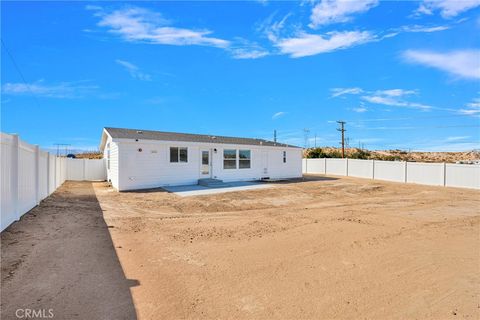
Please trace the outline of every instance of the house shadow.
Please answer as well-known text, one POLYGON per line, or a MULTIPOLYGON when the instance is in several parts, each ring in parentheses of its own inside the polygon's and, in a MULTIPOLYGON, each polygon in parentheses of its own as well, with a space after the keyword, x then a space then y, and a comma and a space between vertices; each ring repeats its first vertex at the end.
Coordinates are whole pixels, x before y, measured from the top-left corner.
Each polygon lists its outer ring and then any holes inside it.
POLYGON ((3 232, 1 236, 1 266, 2 270, 1 295, 1 319, 14 319, 24 316, 28 312, 54 319, 138 319, 131 293, 131 288, 139 285, 139 281, 126 278, 115 249, 108 226, 103 217, 103 213, 90 182, 66 182, 63 186, 3 232))

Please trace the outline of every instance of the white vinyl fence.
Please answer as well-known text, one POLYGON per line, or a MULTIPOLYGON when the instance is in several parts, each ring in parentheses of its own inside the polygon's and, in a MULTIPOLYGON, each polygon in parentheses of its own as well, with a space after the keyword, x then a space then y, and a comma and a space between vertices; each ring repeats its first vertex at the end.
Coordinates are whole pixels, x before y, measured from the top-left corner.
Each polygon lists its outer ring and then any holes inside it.
POLYGON ((339 175, 390 181, 397 182, 453 187, 480 189, 480 165, 453 164, 441 163, 430 163, 391 161, 368 160, 346 159, 320 158, 322 159, 303 159, 303 173, 339 175))
POLYGON ((38 146, 31 145, 19 139, 18 135, 11 135, 0 132, 1 152, 1 192, 0 231, 2 231, 14 221, 19 220, 21 216, 30 210, 55 191, 66 180, 106 180, 106 171, 104 159, 68 159, 64 157, 57 157, 47 152, 40 150, 38 146))

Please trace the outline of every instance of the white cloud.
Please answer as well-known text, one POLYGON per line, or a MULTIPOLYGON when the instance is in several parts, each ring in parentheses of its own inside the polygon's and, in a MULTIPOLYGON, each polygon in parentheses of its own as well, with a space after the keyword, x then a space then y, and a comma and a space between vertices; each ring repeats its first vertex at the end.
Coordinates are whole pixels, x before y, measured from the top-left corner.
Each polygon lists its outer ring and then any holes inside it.
POLYGON ((458 111, 460 114, 467 115, 476 116, 480 116, 480 98, 476 98, 471 102, 466 104, 466 107, 468 108, 461 109, 458 111))
POLYGON ((208 36, 213 32, 208 30, 196 30, 167 26, 170 22, 162 17, 160 14, 143 8, 133 7, 129 7, 111 12, 97 11, 96 16, 100 17, 99 26, 109 28, 110 32, 120 35, 125 41, 140 42, 144 42, 153 44, 174 45, 198 45, 225 48, 229 46, 230 42, 222 39, 208 36))
POLYGON ((241 38, 236 38, 235 44, 232 44, 230 49, 229 49, 231 53, 233 58, 238 59, 256 59, 264 57, 271 53, 256 43, 255 42, 251 42, 245 39, 241 38))
POLYGON ((445 141, 449 142, 456 141, 460 141, 465 140, 471 138, 470 136, 450 136, 445 139, 445 141))
POLYGON ((279 112, 278 112, 272 115, 272 119, 277 119, 287 114, 286 113, 286 112, 281 111, 279 112))
POLYGON ((141 72, 137 66, 127 61, 118 59, 114 61, 120 65, 124 67, 130 74, 133 78, 140 80, 146 81, 150 81, 152 77, 148 74, 141 72))
POLYGON ((415 12, 416 15, 420 15, 424 14, 428 15, 432 15, 434 11, 438 10, 443 18, 451 18, 455 17, 459 14, 474 8, 480 5, 480 0, 424 0, 420 5, 415 12))
POLYGON ((438 26, 434 26, 414 25, 410 25, 408 26, 404 26, 400 29, 405 32, 420 33, 429 33, 442 31, 450 29, 451 27, 446 25, 438 26))
POLYGON ((432 106, 426 105, 419 103, 406 101, 403 97, 418 93, 415 90, 391 89, 389 90, 378 90, 374 92, 367 95, 360 97, 364 100, 371 103, 384 105, 391 106, 412 108, 417 109, 424 110, 428 110, 433 108, 432 106))
POLYGON ((363 113, 368 111, 368 109, 362 106, 360 107, 351 109, 355 112, 359 113, 363 113))
POLYGON ((352 88, 333 88, 329 90, 332 92, 331 97, 338 97, 347 94, 359 94, 363 92, 362 88, 354 87, 352 88))
POLYGON ((320 54, 348 48, 376 40, 376 37, 367 31, 347 31, 343 32, 331 32, 324 35, 310 34, 303 32, 299 33, 296 37, 279 39, 274 44, 280 49, 281 53, 290 55, 291 57, 296 58, 320 54))
POLYGON ((420 64, 438 69, 463 78, 480 79, 480 50, 460 50, 440 53, 439 52, 416 50, 408 50, 403 53, 403 56, 407 62, 420 64))
POLYGON ((316 29, 318 26, 336 23, 346 22, 352 19, 352 15, 365 12, 379 4, 378 0, 356 0, 352 1, 346 0, 323 0, 313 8, 310 18, 311 22, 309 26, 316 29))
POLYGON ((89 85, 82 85, 77 82, 76 83, 70 82, 63 82, 55 84, 45 84, 42 80, 32 83, 5 83, 2 87, 2 93, 8 95, 32 95, 40 97, 57 98, 78 98, 89 92, 98 88, 97 86, 89 85))
POLYGON ((388 90, 379 90, 375 91, 375 94, 379 95, 383 95, 391 97, 398 97, 410 95, 415 94, 419 93, 418 92, 417 90, 413 90, 395 89, 390 89, 388 90))

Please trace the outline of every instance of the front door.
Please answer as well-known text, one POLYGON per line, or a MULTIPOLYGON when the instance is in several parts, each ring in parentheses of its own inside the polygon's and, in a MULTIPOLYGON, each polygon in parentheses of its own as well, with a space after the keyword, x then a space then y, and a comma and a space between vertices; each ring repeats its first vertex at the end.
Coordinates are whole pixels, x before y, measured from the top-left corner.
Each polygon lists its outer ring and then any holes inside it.
POLYGON ((200 150, 201 154, 200 156, 201 160, 200 173, 202 177, 203 178, 207 178, 211 177, 211 163, 210 150, 206 149, 200 150))

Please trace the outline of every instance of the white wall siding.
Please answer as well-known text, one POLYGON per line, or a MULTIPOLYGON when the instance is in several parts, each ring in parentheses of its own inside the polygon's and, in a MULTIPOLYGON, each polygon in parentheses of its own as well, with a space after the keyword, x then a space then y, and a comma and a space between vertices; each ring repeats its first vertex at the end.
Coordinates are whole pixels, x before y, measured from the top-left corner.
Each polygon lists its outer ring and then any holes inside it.
MULTIPOLYGON (((389 181, 453 187, 480 189, 480 165, 468 165, 458 164, 403 162, 348 159, 348 165, 346 159, 335 159, 337 164, 336 172, 341 172, 341 164, 343 163, 348 169, 345 175, 356 177, 368 178, 372 178, 389 181)), ((320 158, 322 159, 303 159, 303 173, 325 174, 325 163, 327 163, 327 173, 328 171, 328 164, 330 159, 320 158)))
POLYGON ((445 166, 443 163, 407 163, 407 174, 406 183, 413 183, 429 185, 436 185, 443 186, 445 182, 444 178, 445 178, 444 174, 445 166))
POLYGON ((107 158, 108 154, 107 147, 105 147, 104 152, 105 165, 107 169, 107 180, 111 182, 114 188, 119 189, 119 145, 115 142, 113 142, 109 136, 106 143, 109 144, 110 151, 110 155, 109 168, 108 165, 108 160, 107 158))
POLYGON ((196 184, 201 177, 200 173, 201 167, 201 150, 211 150, 211 177, 226 181, 255 180, 263 177, 278 178, 302 177, 301 158, 301 148, 264 147, 243 145, 209 144, 204 144, 189 142, 145 141, 136 142, 132 141, 117 141, 118 147, 118 165, 119 181, 117 189, 121 191, 126 190, 149 188, 164 186, 196 184), (250 150, 251 154, 250 168, 246 168, 224 169, 223 164, 223 149, 250 150), (188 163, 170 163, 170 147, 184 147, 188 149, 188 163), (287 161, 283 164, 283 151, 287 151, 287 161), (267 172, 265 172, 265 165, 267 165, 267 172))
POLYGON ((460 187, 475 188, 480 189, 480 165, 454 164, 446 164, 446 176, 445 178, 446 186, 455 187, 460 187))

